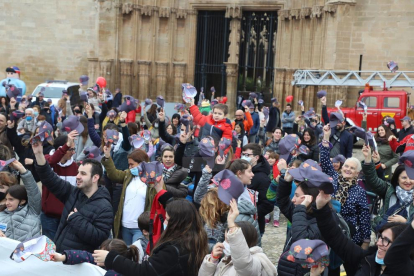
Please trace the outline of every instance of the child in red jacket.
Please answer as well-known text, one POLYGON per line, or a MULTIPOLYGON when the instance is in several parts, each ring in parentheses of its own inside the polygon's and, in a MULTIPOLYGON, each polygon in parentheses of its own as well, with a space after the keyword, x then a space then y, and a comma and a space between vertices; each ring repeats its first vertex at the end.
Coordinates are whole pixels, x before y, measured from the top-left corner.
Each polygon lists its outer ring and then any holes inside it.
POLYGON ((223 104, 217 104, 213 106, 212 114, 205 116, 201 114, 197 105, 194 105, 194 99, 191 104, 190 111, 193 118, 194 124, 199 125, 201 128, 199 136, 200 140, 206 136, 211 136, 217 141, 221 139, 222 137, 232 140, 232 127, 229 120, 226 117, 228 110, 228 106, 223 104))

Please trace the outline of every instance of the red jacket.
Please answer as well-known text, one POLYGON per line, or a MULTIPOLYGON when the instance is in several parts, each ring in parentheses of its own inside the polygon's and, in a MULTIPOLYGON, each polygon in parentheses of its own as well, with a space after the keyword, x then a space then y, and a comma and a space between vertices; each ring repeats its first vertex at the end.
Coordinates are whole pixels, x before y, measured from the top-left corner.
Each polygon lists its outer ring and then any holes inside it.
MULTIPOLYGON (((250 112, 245 112, 245 118, 243 122, 244 126, 244 131, 245 129, 246 134, 249 133, 250 130, 253 126, 253 122, 250 112)), ((235 121, 233 121, 232 124, 232 129, 234 129, 235 125, 235 121)))
POLYGON ((397 142, 397 140, 396 139, 392 139, 389 143, 390 146, 393 151, 396 152, 400 153, 405 152, 410 150, 414 150, 414 135, 407 135, 401 142, 397 142))
POLYGON ((197 125, 201 125, 199 126, 202 127, 207 123, 219 129, 223 132, 222 137, 232 140, 232 128, 231 124, 227 123, 225 118, 221 120, 217 121, 213 121, 213 115, 203 116, 199 110, 198 106, 194 105, 190 107, 190 113, 192 114, 194 123, 197 125))
POLYGON ((130 123, 131 122, 136 122, 136 113, 141 114, 141 107, 140 105, 137 107, 138 108, 127 113, 126 124, 130 123))
MULTIPOLYGON (((46 160, 47 160, 55 173, 63 179, 68 178, 75 178, 78 172, 78 167, 75 161, 70 165, 66 167, 63 167, 58 164, 63 157, 67 153, 68 147, 66 144, 60 148, 52 155, 45 155, 46 160)), ((45 185, 42 185, 42 210, 46 215, 51 217, 60 218, 63 210, 64 204, 57 199, 46 187, 45 185)))

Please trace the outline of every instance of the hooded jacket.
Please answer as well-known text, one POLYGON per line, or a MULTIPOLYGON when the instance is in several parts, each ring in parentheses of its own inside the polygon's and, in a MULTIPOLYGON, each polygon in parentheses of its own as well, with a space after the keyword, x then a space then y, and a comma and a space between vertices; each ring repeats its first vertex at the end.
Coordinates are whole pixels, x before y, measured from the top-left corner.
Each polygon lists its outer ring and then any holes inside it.
POLYGON ((256 165, 251 169, 254 175, 250 185, 246 186, 250 189, 259 192, 257 206, 269 206, 270 210, 269 213, 273 208, 274 204, 267 200, 266 194, 270 184, 270 177, 269 179, 270 171, 270 166, 265 158, 261 154, 256 165))
POLYGON ((257 245, 261 247, 261 237, 259 228, 257 220, 253 219, 256 214, 256 209, 253 204, 253 203, 243 199, 239 199, 238 202, 239 215, 236 217, 235 221, 236 223, 240 221, 247 221, 251 223, 256 229, 258 236, 258 241, 257 245))
POLYGON ((43 184, 64 204, 62 215, 55 237, 56 251, 60 252, 64 250, 73 249, 84 250, 91 252, 99 247, 103 241, 108 238, 113 224, 113 213, 109 191, 104 187, 98 187, 97 191, 89 198, 79 189, 68 182, 63 180, 52 171, 50 165, 47 163, 42 166, 36 164, 35 167, 43 184), (68 216, 76 207, 77 211, 68 217, 68 216))
POLYGON ((227 264, 222 261, 225 260, 229 257, 224 257, 218 264, 208 261, 210 260, 211 254, 206 255, 199 271, 199 276, 219 276, 223 275, 230 276, 248 276, 252 275, 259 276, 266 276, 277 275, 275 266, 273 264, 268 258, 261 247, 256 246, 249 248, 243 235, 243 233, 239 227, 232 233, 227 234, 227 238, 231 249, 231 261, 227 264))
POLYGON ((7 228, 5 233, 6 237, 23 242, 31 239, 40 236, 40 229, 41 221, 40 223, 41 203, 41 193, 30 171, 27 170, 25 173, 20 175, 22 179, 28 195, 28 202, 24 206, 20 206, 15 210, 10 212, 6 209, 2 212, 0 212, 0 223, 6 224, 7 228))

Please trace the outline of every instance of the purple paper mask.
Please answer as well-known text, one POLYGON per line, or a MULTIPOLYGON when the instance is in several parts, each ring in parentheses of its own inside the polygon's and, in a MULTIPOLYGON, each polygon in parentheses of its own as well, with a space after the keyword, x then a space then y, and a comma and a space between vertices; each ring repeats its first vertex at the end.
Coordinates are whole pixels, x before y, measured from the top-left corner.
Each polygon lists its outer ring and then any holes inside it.
POLYGON ((250 94, 249 92, 249 97, 253 99, 257 98, 257 94, 253 92, 251 92, 250 94))
POLYGON ((106 132, 106 136, 108 143, 110 143, 116 145, 119 139, 119 134, 117 130, 107 129, 106 132))
POLYGON ((262 111, 264 115, 266 121, 268 119, 269 115, 269 108, 267 107, 263 107, 263 110, 262 111))
POLYGON ((151 140, 151 132, 148 130, 144 130, 143 132, 143 136, 144 140, 148 142, 149 141, 151 140))
POLYGON ((216 92, 215 87, 213 85, 210 90, 212 93, 216 92))
POLYGON ((163 108, 164 108, 165 101, 163 97, 161 96, 157 96, 157 97, 156 101, 159 106, 163 108))
POLYGON ((190 129, 190 119, 189 115, 186 114, 182 116, 180 120, 181 124, 182 124, 186 127, 186 131, 187 133, 190 129))
POLYGON ((221 171, 214 176, 212 180, 218 187, 218 196, 220 200, 224 203, 229 205, 232 198, 237 200, 244 191, 244 187, 240 179, 231 171, 226 169, 221 171))
POLYGON ((79 82, 83 85, 86 86, 88 84, 89 78, 87 75, 83 75, 79 78, 79 82))
POLYGON ((213 99, 211 102, 211 107, 215 106, 214 105, 218 104, 218 100, 217 99, 213 99))
POLYGON ((13 158, 6 161, 2 160, 0 160, 0 171, 3 171, 8 165, 16 160, 17 159, 13 158))
POLYGON ((305 103, 301 100, 299 100, 298 103, 299 106, 303 106, 304 104, 305 103))
POLYGON ((157 161, 156 161, 148 163, 144 162, 142 162, 139 166, 139 174, 141 181, 147 184, 148 185, 157 183, 161 181, 164 167, 163 164, 157 161))
POLYGON ((317 93, 317 97, 320 99, 326 96, 327 94, 328 93, 324 90, 319 91, 317 93))
POLYGON ((38 135, 40 135, 45 139, 43 140, 52 141, 53 139, 52 133, 53 131, 53 127, 46 121, 45 121, 41 123, 39 127, 39 131, 38 135))
POLYGON ((335 103, 335 107, 339 108, 341 106, 343 102, 342 100, 337 100, 335 103))
POLYGON ((183 83, 182 86, 182 92, 183 100, 187 103, 191 102, 193 98, 195 98, 197 94, 197 91, 195 87, 188 83, 183 83))
POLYGON ((231 144, 231 140, 227 138, 223 138, 225 137, 221 138, 220 142, 219 143, 219 154, 221 157, 225 157, 224 156, 225 151, 229 148, 231 144))
POLYGON ((152 100, 148 98, 146 99, 145 99, 144 103, 145 107, 151 105, 152 105, 152 100))
POLYGON ((118 109, 120 111, 125 111, 127 113, 131 111, 136 109, 137 108, 137 104, 134 98, 130 96, 126 96, 125 99, 125 100, 122 104, 118 109))
POLYGON ((85 155, 85 159, 93 159, 99 162, 101 162, 101 160, 103 157, 100 153, 100 149, 95 146, 90 146, 86 148, 85 147, 84 151, 83 151, 85 155))
POLYGON ((81 91, 80 94, 80 100, 84 102, 88 102, 88 93, 84 91, 81 91))
POLYGON ((176 104, 174 108, 175 110, 180 111, 184 111, 186 109, 186 105, 184 104, 176 104))
POLYGON ((387 63, 387 67, 389 68, 392 73, 394 73, 399 69, 398 67, 398 63, 394 62, 395 61, 391 61, 387 63))
POLYGON ((117 114, 115 110, 111 110, 107 112, 106 116, 112 119, 116 117, 117 115, 117 114))
POLYGON ((145 142, 144 138, 136 134, 133 135, 128 138, 131 145, 132 146, 136 149, 137 149, 141 148, 144 144, 145 142))

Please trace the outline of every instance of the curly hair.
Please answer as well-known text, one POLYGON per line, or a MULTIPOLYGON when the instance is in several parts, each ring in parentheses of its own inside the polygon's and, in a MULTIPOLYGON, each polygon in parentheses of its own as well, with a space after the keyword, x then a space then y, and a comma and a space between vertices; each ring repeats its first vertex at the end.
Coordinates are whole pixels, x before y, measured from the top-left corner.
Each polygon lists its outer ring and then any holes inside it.
POLYGON ((221 201, 218 197, 218 188, 213 188, 208 191, 205 195, 201 201, 201 205, 199 211, 201 217, 206 224, 211 228, 215 228, 217 224, 221 219, 224 214, 229 211, 229 207, 221 201))

